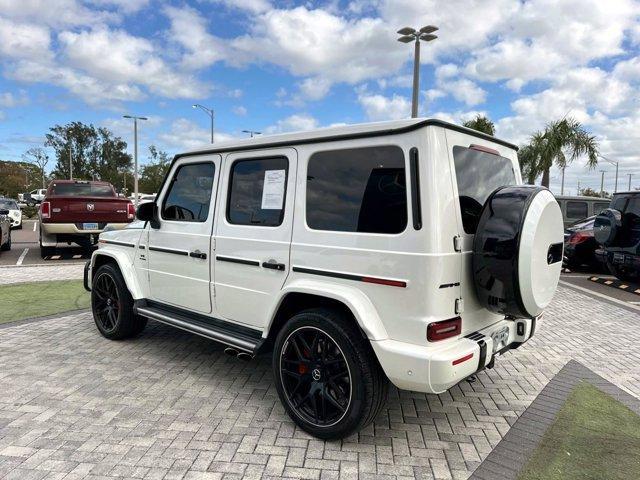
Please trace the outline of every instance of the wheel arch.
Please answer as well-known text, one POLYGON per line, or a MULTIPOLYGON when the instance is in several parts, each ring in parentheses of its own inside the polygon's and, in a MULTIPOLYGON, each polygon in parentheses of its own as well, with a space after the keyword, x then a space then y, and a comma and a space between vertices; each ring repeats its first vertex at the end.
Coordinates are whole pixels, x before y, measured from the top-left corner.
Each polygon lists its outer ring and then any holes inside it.
POLYGON ((283 289, 268 317, 269 321, 263 335, 269 340, 273 340, 288 318, 300 311, 316 307, 328 307, 337 309, 347 314, 354 319, 365 337, 371 340, 379 340, 388 338, 386 330, 373 304, 363 292, 357 289, 331 283, 303 280, 292 284, 283 289))
POLYGON ((143 298, 143 293, 138 281, 133 267, 133 263, 131 258, 123 252, 101 248, 92 254, 91 267, 92 279, 93 275, 99 267, 108 263, 112 263, 118 268, 124 279, 128 289, 134 299, 143 298))

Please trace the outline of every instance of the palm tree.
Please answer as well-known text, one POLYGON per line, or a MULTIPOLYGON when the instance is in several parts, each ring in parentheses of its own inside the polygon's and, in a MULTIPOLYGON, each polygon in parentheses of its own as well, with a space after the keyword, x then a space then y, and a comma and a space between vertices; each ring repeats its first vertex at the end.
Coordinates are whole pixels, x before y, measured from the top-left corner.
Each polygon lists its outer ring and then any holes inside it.
POLYGON ((495 125, 490 119, 485 116, 478 114, 474 119, 464 122, 463 125, 464 126, 487 134, 493 136, 495 135, 495 125))
POLYGON ((544 132, 537 132, 532 135, 529 144, 522 147, 519 153, 521 168, 528 182, 533 183, 538 176, 542 174, 541 186, 549 187, 550 175, 550 170, 553 165, 563 168, 577 158, 583 156, 587 156, 587 167, 591 169, 596 168, 599 151, 598 143, 594 136, 589 134, 578 121, 572 118, 565 118, 546 125, 544 132))

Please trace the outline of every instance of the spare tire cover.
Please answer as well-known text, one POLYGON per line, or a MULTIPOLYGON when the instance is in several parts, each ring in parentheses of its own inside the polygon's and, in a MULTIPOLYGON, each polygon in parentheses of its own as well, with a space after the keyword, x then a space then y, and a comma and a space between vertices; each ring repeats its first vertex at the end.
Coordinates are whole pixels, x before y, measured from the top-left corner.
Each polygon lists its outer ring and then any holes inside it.
POLYGON ((594 220, 594 236, 597 243, 604 246, 610 246, 614 243, 618 230, 621 225, 622 215, 620 211, 609 208, 600 213, 594 220))
POLYGON ((500 187, 491 194, 483 207, 473 245, 473 275, 477 294, 482 304, 490 311, 514 318, 531 318, 539 315, 552 299, 558 283, 562 265, 564 228, 560 207, 552 193, 544 187, 520 185, 500 187))

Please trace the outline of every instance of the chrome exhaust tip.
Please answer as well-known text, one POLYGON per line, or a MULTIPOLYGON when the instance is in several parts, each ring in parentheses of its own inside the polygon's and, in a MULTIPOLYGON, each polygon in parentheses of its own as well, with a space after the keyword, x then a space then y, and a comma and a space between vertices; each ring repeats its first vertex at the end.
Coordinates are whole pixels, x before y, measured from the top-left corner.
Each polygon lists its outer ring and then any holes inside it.
POLYGON ((224 353, 230 356, 234 357, 238 355, 240 355, 239 354, 238 350, 235 349, 230 347, 226 347, 228 348, 225 348, 224 353))
POLYGON ((250 361, 253 357, 253 355, 245 352, 240 352, 237 354, 237 358, 244 361, 250 361))

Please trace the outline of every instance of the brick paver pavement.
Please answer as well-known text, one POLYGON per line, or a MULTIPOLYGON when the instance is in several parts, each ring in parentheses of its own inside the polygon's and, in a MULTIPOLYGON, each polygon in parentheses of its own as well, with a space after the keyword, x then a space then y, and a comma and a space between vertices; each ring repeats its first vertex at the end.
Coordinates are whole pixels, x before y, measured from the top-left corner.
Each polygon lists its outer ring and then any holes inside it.
POLYGON ((536 336, 525 346, 500 358, 493 370, 479 374, 475 383, 464 382, 441 396, 391 390, 388 405, 373 425, 341 442, 320 442, 296 428, 283 411, 272 383, 269 357, 259 358, 247 363, 225 355, 220 345, 152 322, 138 339, 114 343, 99 336, 88 313, 0 329, 0 479, 81 478, 312 478, 316 479, 367 478, 467 478, 552 377, 572 357, 635 396, 640 398, 640 315, 591 298, 562 286, 539 326, 536 336))
POLYGON ((0 267, 0 285, 25 282, 30 282, 56 280, 63 280, 82 279, 83 275, 84 263, 74 263, 76 264, 54 265, 7 266, 0 267))

